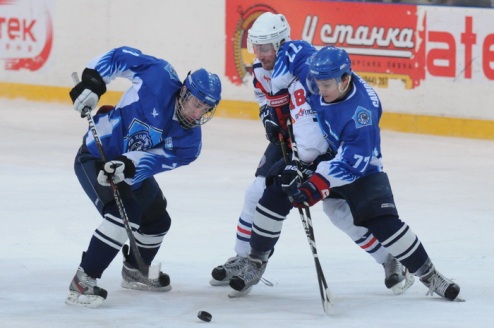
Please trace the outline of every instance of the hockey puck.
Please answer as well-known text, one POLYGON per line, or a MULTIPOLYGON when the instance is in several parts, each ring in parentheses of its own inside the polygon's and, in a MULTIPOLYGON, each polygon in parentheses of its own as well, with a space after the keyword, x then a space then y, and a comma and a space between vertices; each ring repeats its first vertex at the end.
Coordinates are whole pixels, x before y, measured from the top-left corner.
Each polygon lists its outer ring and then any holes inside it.
POLYGON ((210 322, 212 320, 212 316, 209 312, 200 310, 202 311, 200 311, 198 312, 197 317, 201 320, 205 322, 210 322))

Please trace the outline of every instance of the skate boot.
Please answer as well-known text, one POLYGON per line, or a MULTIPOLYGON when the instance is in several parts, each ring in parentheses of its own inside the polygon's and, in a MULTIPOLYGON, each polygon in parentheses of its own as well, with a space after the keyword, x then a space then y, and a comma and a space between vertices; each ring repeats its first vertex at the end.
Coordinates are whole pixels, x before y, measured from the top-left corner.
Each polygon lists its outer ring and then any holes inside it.
POLYGON ((442 297, 451 301, 458 301, 462 302, 465 300, 457 296, 460 294, 460 287, 455 283, 441 274, 433 268, 426 274, 419 279, 425 286, 429 288, 427 295, 431 295, 431 296, 435 293, 442 297))
POLYGON ((129 258, 129 249, 128 245, 124 245, 122 251, 124 256, 124 260, 122 270, 122 278, 121 287, 128 289, 147 291, 166 292, 171 290, 172 288, 170 284, 170 278, 167 274, 160 271, 157 275, 157 278, 152 279, 148 277, 143 275, 139 270, 130 263, 129 258))
POLYGON ((229 285, 233 290, 229 295, 229 297, 237 297, 242 296, 248 294, 251 290, 253 285, 256 285, 261 280, 262 276, 266 269, 267 262, 257 258, 253 258, 249 254, 246 265, 242 273, 231 278, 229 285))
POLYGON ((74 277, 69 286, 69 294, 66 299, 65 303, 70 305, 83 306, 91 308, 95 308, 100 306, 107 297, 107 291, 97 286, 96 279, 88 275, 84 272, 83 268, 79 267, 74 277))
POLYGON ((243 270, 247 263, 247 258, 243 257, 237 256, 229 258, 225 264, 218 266, 212 270, 211 274, 212 278, 209 283, 213 286, 224 286, 228 285, 232 277, 240 274, 243 270))
POLYGON ((395 295, 398 295, 403 293, 414 284, 414 276, 408 272, 408 271, 396 258, 391 255, 388 255, 384 264, 383 262, 383 266, 385 273, 385 278, 384 282, 386 287, 392 290, 395 295))
POLYGON ((160 271, 157 279, 151 279, 143 275, 138 269, 134 267, 128 262, 124 261, 122 269, 122 278, 121 287, 128 289, 147 291, 166 292, 171 290, 170 279, 168 275, 160 271))

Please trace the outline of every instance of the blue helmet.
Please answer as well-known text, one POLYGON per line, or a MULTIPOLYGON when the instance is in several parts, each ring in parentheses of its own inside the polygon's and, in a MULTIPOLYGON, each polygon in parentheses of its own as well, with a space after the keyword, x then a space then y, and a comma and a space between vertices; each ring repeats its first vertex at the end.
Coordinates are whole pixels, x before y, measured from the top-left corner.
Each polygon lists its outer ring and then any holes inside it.
POLYGON ((203 124, 210 120, 213 116, 217 106, 221 99, 221 82, 218 75, 210 73, 202 68, 188 74, 184 82, 184 86, 181 91, 178 103, 178 107, 176 113, 178 120, 182 127, 187 128, 195 127, 203 124), (185 101, 192 95, 205 105, 209 106, 200 119, 192 120, 184 115, 184 111, 183 106, 185 101))
POLYGON ((218 75, 210 73, 204 69, 201 68, 188 75, 187 79, 185 81, 185 85, 192 95, 199 99, 200 101, 213 107, 217 106, 221 99, 221 83, 218 75))
POLYGON ((317 93, 316 90, 310 90, 315 88, 315 84, 314 80, 322 80, 335 79, 338 84, 345 73, 346 74, 351 74, 351 62, 347 52, 343 49, 332 46, 325 46, 308 58, 307 63, 309 66, 309 73, 307 77, 307 85, 309 86, 309 90, 313 93, 317 93))

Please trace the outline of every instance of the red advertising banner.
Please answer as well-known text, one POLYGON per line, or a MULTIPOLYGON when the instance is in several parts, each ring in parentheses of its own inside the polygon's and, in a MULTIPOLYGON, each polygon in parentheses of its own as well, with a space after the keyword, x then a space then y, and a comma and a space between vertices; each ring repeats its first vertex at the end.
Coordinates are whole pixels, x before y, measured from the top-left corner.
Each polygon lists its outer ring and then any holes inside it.
POLYGON ((51 52, 53 41, 53 26, 51 14, 52 8, 52 0, 0 0, 0 61, 5 61, 5 70, 16 70, 25 69, 33 71, 39 70, 46 62, 51 52))
POLYGON ((328 45, 343 47, 351 56, 353 69, 373 85, 386 87, 390 78, 402 80, 406 88, 415 88, 425 77, 425 44, 424 40, 425 26, 425 17, 420 17, 416 5, 399 5, 324 1, 294 0, 290 1, 290 7, 285 0, 256 1, 252 0, 226 0, 226 74, 233 83, 241 85, 249 71, 254 57, 247 52, 246 38, 248 30, 259 15, 266 11, 281 13, 285 15, 291 27, 291 39, 304 39, 318 48, 328 45))
POLYGON ((291 38, 306 40, 318 48, 329 45, 345 48, 351 57, 353 69, 372 85, 387 88, 391 78, 402 82, 405 89, 417 88, 426 79, 442 80, 453 83, 476 82, 484 83, 494 81, 494 9, 483 9, 455 7, 421 6, 403 4, 308 0, 226 0, 226 74, 233 83, 240 85, 247 80, 253 57, 246 50, 247 31, 259 15, 266 11, 285 14, 291 28, 291 38))

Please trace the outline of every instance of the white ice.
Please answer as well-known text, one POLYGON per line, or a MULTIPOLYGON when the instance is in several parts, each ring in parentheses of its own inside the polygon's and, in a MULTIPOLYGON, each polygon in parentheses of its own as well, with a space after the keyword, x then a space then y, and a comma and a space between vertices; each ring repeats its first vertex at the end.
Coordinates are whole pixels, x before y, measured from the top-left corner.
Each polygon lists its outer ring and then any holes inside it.
POLYGON ((203 128, 204 142, 202 156, 191 165, 158 175, 157 179, 168 200, 172 226, 156 259, 171 277, 173 290, 163 294, 124 290, 120 286, 121 255, 116 258, 98 282, 110 295, 98 310, 69 306, 64 303, 70 282, 93 232, 101 220, 79 185, 72 168, 73 158, 88 124, 67 104, 45 104, 16 100, 0 100, 0 134, 2 142, 0 161, 0 216, 2 224, 0 242, 0 327, 195 327, 203 323, 195 316, 200 309, 213 314, 213 327, 398 327, 402 328, 453 327, 494 327, 494 321, 494 251, 492 240, 494 233, 494 141, 463 139, 382 131, 382 138, 385 168, 389 175, 400 214, 422 241, 437 268, 460 285, 464 303, 446 301, 437 296, 426 296, 427 289, 418 280, 404 295, 395 296, 383 285, 383 269, 357 247, 323 215, 320 203, 311 209, 318 251, 327 281, 335 297, 334 314, 329 316, 323 313, 312 255, 297 212, 293 211, 285 222, 282 236, 264 276, 275 286, 257 285, 249 296, 237 299, 228 299, 229 287, 213 287, 208 284, 211 270, 233 255, 236 222, 242 206, 244 190, 252 180, 254 171, 267 142, 259 122, 216 117, 203 128))

